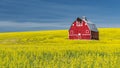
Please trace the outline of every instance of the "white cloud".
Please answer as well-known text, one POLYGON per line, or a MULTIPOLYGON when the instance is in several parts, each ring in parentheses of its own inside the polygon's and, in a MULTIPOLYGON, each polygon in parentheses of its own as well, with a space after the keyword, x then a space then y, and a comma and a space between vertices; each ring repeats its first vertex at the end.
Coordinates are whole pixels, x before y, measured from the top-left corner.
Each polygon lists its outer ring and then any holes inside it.
POLYGON ((28 22, 21 22, 23 23, 18 22, 20 23, 16 22, 4 21, 0 21, 0 27, 21 27, 19 28, 26 27, 62 27, 60 28, 68 27, 68 25, 67 24, 59 23, 42 23, 28 22))

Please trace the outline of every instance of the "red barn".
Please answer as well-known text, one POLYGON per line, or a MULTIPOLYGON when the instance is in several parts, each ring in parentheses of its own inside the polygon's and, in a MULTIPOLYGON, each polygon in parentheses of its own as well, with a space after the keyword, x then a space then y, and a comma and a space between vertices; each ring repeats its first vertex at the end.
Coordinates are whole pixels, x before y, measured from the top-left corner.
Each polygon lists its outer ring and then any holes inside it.
POLYGON ((83 17, 82 19, 78 17, 76 20, 77 21, 74 21, 69 30, 69 39, 85 39, 92 40, 90 39, 99 40, 99 33, 97 27, 96 28, 95 24, 92 23, 85 18, 87 17, 83 17))

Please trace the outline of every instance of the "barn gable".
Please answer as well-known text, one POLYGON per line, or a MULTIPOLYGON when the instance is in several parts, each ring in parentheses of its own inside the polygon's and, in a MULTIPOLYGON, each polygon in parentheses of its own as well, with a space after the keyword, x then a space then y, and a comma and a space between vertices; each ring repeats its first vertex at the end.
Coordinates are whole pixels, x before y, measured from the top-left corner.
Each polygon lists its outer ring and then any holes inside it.
POLYGON ((69 39, 99 39, 98 34, 99 36, 97 28, 95 25, 96 24, 91 23, 90 21, 85 18, 87 17, 81 18, 78 17, 72 24, 69 30, 69 39))

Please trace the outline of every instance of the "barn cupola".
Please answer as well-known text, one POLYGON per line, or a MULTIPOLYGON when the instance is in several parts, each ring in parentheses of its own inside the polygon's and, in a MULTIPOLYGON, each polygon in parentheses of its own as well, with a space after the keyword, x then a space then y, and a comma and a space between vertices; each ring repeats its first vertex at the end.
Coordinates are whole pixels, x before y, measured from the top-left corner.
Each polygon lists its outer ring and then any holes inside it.
POLYGON ((82 18, 85 22, 88 21, 86 16, 82 16, 82 18))

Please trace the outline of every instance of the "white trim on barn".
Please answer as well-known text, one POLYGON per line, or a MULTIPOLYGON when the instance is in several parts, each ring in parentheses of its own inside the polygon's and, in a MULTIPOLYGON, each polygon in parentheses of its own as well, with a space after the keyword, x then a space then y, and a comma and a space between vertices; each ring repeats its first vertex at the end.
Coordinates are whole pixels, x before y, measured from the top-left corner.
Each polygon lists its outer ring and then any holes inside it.
POLYGON ((84 35, 92 35, 90 34, 81 34, 84 35))

